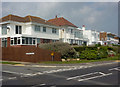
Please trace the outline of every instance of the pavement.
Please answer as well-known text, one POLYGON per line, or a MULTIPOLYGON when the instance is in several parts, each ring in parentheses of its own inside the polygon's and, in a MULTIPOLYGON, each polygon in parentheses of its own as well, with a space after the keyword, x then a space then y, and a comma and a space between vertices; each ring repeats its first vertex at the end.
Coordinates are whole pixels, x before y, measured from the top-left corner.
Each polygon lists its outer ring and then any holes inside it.
POLYGON ((80 85, 115 85, 114 87, 118 85, 119 83, 118 77, 120 70, 119 61, 104 61, 100 62, 85 63, 75 64, 41 64, 29 63, 23 62, 20 64, 10 65, 2 64, 2 71, 0 71, 2 73, 2 77, 0 80, 2 82, 3 86, 10 85, 25 85, 29 87, 38 87, 42 86, 47 87, 45 86, 55 87, 59 85, 61 86, 66 85, 64 86, 69 85, 69 87, 72 85, 77 85, 77 87, 80 85))

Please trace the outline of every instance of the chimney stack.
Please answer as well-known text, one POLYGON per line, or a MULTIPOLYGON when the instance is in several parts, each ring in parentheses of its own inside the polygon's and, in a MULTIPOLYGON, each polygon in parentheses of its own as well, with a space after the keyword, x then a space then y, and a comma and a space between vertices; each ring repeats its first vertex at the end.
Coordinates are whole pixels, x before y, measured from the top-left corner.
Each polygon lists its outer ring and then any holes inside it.
POLYGON ((85 25, 82 26, 85 27, 85 25))
POLYGON ((82 28, 82 30, 85 30, 85 25, 83 25, 82 28))
POLYGON ((54 17, 57 18, 57 15, 54 17))

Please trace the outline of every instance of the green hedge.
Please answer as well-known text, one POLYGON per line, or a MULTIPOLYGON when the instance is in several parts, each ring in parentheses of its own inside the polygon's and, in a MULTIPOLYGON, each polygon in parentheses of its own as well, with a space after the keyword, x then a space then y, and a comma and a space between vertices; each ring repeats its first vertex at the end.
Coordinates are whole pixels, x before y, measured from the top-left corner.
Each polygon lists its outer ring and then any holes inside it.
POLYGON ((97 47, 74 47, 75 50, 80 53, 86 49, 91 50, 97 50, 97 47))
POLYGON ((115 49, 115 48, 107 46, 103 46, 95 47, 97 46, 93 47, 74 47, 74 48, 78 53, 79 51, 79 55, 80 59, 87 59, 89 60, 96 59, 106 58, 110 55, 107 53, 110 53, 110 51, 116 52, 115 49))
POLYGON ((83 51, 80 53, 80 59, 85 59, 90 60, 97 59, 98 53, 99 52, 95 50, 91 50, 87 49, 83 51))

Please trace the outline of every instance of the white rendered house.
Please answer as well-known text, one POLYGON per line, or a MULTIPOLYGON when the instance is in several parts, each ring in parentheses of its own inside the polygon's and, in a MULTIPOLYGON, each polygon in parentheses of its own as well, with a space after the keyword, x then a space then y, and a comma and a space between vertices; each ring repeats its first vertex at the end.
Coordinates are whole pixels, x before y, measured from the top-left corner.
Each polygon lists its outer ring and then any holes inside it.
POLYGON ((9 15, 4 17, 3 17, 0 22, 0 42, 2 43, 2 47, 19 46, 37 46, 37 44, 42 43, 47 43, 52 42, 59 41, 59 27, 45 20, 38 17, 32 16, 29 15, 25 17, 21 17, 13 15, 9 15))
POLYGON ((59 30, 59 37, 61 41, 71 44, 74 44, 81 45, 85 43, 87 46, 88 39, 84 38, 83 35, 83 30, 79 28, 75 25, 70 22, 64 18, 63 17, 59 17, 59 19, 56 15, 56 18, 48 20, 48 22, 50 22, 54 24, 55 24, 55 25, 60 27, 59 30))
POLYGON ((98 43, 100 39, 99 34, 99 32, 95 30, 87 30, 86 31, 85 26, 84 24, 82 28, 83 32, 83 36, 86 38, 88 38, 89 42, 88 40, 88 45, 93 45, 98 43))

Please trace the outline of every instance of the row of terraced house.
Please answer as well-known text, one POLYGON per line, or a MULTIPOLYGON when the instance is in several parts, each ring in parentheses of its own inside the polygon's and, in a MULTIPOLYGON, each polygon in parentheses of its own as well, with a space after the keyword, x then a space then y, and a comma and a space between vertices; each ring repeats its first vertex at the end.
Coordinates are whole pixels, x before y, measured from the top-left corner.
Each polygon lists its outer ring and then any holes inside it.
POLYGON ((33 16, 27 15, 29 16, 22 17, 10 14, 10 15, 3 17, 0 20, 0 45, 3 47, 13 47, 30 46, 37 46, 41 43, 49 43, 59 41, 66 42, 70 44, 75 44, 80 45, 84 44, 89 45, 98 44, 96 43, 105 44, 116 44, 120 41, 117 39, 119 39, 117 35, 111 33, 101 32, 94 30, 87 30, 85 29, 85 25, 82 26, 82 28, 79 28, 75 25, 69 21, 62 17, 59 17, 58 19, 57 15, 54 19, 46 20, 45 20, 39 17, 33 16))

